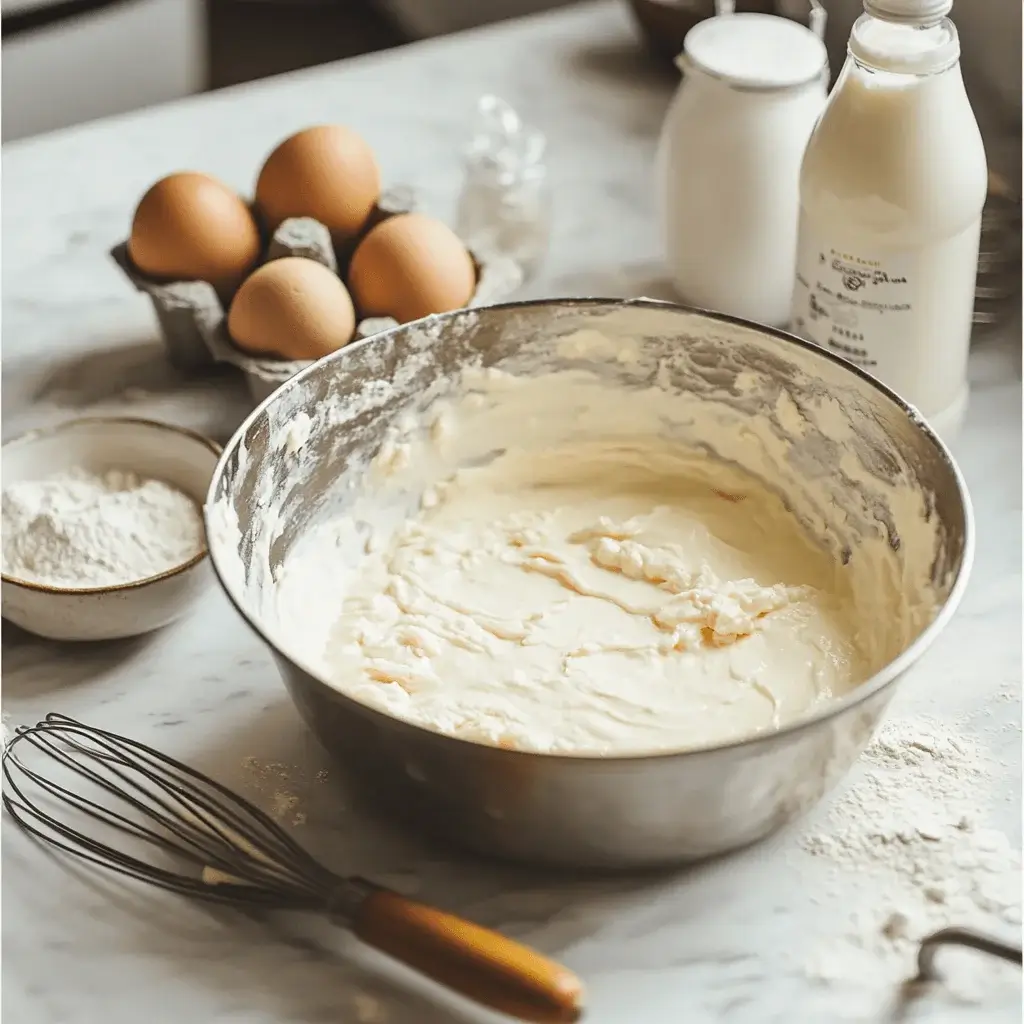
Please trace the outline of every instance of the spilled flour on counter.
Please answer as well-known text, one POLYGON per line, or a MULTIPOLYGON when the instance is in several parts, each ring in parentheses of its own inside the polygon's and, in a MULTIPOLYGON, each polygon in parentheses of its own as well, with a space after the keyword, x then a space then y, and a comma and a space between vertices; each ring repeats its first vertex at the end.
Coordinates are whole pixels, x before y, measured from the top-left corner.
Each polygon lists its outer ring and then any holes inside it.
POLYGON ((358 1024, 386 1024, 388 1017, 387 1011, 381 1001, 373 996, 362 992, 352 995, 352 1004, 358 1024))
POLYGON ((948 724, 922 717, 886 722, 863 755, 863 773, 831 806, 827 826, 804 835, 801 846, 809 853, 832 863, 837 881, 855 882, 867 878, 873 883, 871 905, 854 915, 842 942, 817 951, 805 968, 817 980, 829 981, 864 972, 856 954, 869 954, 878 965, 910 977, 920 938, 939 928, 954 925, 1006 933, 1018 932, 1021 921, 1021 853, 1003 832, 982 825, 989 778, 988 760, 975 742, 948 724))
POLYGON ((317 770, 312 780, 306 778, 303 770, 275 761, 262 761, 253 756, 246 756, 242 762, 249 786, 260 794, 262 808, 279 823, 297 827, 307 824, 308 810, 303 804, 303 794, 308 795, 311 785, 323 783, 329 777, 326 769, 317 770))

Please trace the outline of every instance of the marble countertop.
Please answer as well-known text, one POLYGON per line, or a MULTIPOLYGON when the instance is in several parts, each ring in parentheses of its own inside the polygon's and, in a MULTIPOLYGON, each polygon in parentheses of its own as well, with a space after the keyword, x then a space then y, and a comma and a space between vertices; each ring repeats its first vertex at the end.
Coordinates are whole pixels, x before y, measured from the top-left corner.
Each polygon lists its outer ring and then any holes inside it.
MULTIPOLYGON (((495 91, 549 133, 556 216, 551 254, 530 294, 661 294, 651 180, 654 144, 673 83, 643 61, 623 5, 588 5, 215 94, 3 147, 3 435, 87 413, 125 413, 165 419, 226 439, 249 407, 244 391, 233 377, 186 380, 167 367, 148 301, 131 289, 106 253, 126 232, 134 202, 150 182, 175 168, 203 168, 247 192, 262 157, 276 141, 306 122, 342 121, 362 132, 379 153, 388 182, 412 182, 439 215, 450 213, 459 181, 459 151, 480 92, 495 91)), ((583 976, 590 990, 589 1024, 676 1024, 680 1021, 994 1021, 1019 1019, 1019 971, 950 952, 947 969, 966 983, 935 985, 905 1004, 897 1000, 900 972, 868 960, 828 981, 806 967, 817 951, 847 933, 855 910, 886 912, 893 882, 870 872, 839 872, 801 848, 800 834, 827 821, 827 812, 743 854, 657 877, 571 879, 489 864, 440 850, 356 811, 292 708, 269 655, 217 591, 185 620, 152 636, 114 644, 67 646, 41 641, 3 624, 3 707, 13 725, 59 710, 151 743, 239 788, 292 827, 297 837, 338 871, 365 873, 513 934, 562 959, 583 976)), ((496 1019, 445 995, 315 921, 254 918, 211 909, 72 869, 47 856, 3 821, 3 1012, 22 1024, 237 1022, 436 1024, 496 1019)), ((966 430, 955 446, 975 502, 979 540, 973 579, 959 615, 902 685, 891 715, 927 715, 948 721, 985 752, 978 811, 995 827, 1020 837, 1021 418, 1020 327, 978 338, 970 363, 974 395, 966 430)))

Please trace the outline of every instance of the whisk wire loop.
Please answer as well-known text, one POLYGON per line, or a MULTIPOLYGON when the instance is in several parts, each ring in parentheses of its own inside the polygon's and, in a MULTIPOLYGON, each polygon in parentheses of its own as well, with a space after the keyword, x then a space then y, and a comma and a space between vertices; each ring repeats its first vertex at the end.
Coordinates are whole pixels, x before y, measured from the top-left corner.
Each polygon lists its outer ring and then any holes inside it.
POLYGON ((53 713, 34 726, 21 727, 3 753, 4 806, 27 832, 67 853, 176 892, 222 902, 319 909, 328 903, 341 880, 317 863, 273 819, 241 799, 225 787, 182 764, 139 743, 53 713), (94 823, 141 841, 185 863, 191 871, 185 875, 122 851, 63 821, 26 794, 26 783, 94 823), (54 764, 78 776, 138 814, 134 818, 55 781, 19 756, 22 742, 46 756, 54 764))
MULTIPOLYGON (((104 752, 88 751, 84 745, 73 740, 67 742, 101 759, 114 759, 126 766, 141 773, 181 804, 181 791, 185 791, 197 806, 192 809, 206 812, 204 824, 220 834, 222 839, 230 841, 232 836, 223 832, 218 816, 229 826, 246 827, 241 815, 236 815, 229 804, 238 802, 237 796, 225 787, 185 765, 132 740, 101 730, 83 726, 64 716, 50 713, 44 721, 51 726, 75 727, 103 748, 104 752), (209 801, 203 789, 213 791, 230 802, 216 806, 209 801), (129 754, 137 760, 130 760, 129 754)), ((271 847, 280 844, 282 853, 305 855, 304 851, 271 819, 247 804, 245 808, 249 819, 261 818, 271 847)), ((143 788, 120 776, 145 796, 151 795, 143 788)))
MULTIPOLYGON (((47 730, 19 729, 18 733, 39 749, 45 750, 57 763, 71 770, 145 814, 186 845, 178 846, 170 838, 84 796, 54 783, 31 768, 12 750, 10 756, 21 772, 44 791, 108 826, 174 853, 202 867, 208 858, 217 855, 201 834, 189 834, 165 811, 167 806, 156 798, 156 807, 136 798, 131 792, 119 790, 106 778, 83 761, 78 761, 46 734, 47 730)), ((100 761, 108 771, 127 787, 145 796, 151 796, 127 774, 114 767, 114 763, 127 763, 123 755, 97 740, 100 751, 62 735, 65 745, 86 756, 100 761)), ((42 823, 94 852, 101 852, 106 848, 56 820, 42 814, 38 807, 27 802, 24 795, 11 776, 10 767, 5 764, 5 776, 22 801, 23 809, 42 823)))
MULTIPOLYGON (((215 781, 199 774, 186 766, 133 741, 112 734, 108 737, 115 746, 121 745, 129 749, 138 762, 133 765, 121 751, 117 751, 124 763, 141 771, 187 810, 189 809, 181 798, 182 791, 195 803, 189 812, 203 819, 203 824, 217 832, 222 840, 232 842, 231 826, 244 829, 246 822, 232 810, 231 804, 237 801, 235 794, 215 781), (232 802, 215 806, 207 797, 203 787, 232 802)), ((269 847, 284 854, 305 856, 305 852, 270 817, 258 822, 265 827, 269 847)), ((246 811, 249 820, 262 818, 261 812, 247 805, 246 811)))
MULTIPOLYGON (((8 756, 25 777, 50 795, 62 800, 75 809, 87 814, 124 833, 142 838, 157 845, 167 847, 171 845, 165 836, 80 794, 57 785, 28 766, 13 750, 8 756)), ((107 780, 83 763, 77 763, 42 731, 35 733, 23 727, 17 731, 17 735, 27 734, 26 739, 38 748, 46 750, 59 764, 76 772, 99 787, 110 792, 115 792, 107 780)), ((22 809, 40 821, 45 820, 38 808, 28 802, 14 778, 5 759, 4 776, 8 783, 21 800, 22 809)), ((53 829, 66 836, 74 832, 58 821, 47 822, 53 829)), ((150 811, 151 815, 173 832, 173 823, 168 823, 157 813, 150 811)), ((125 801, 136 807, 143 806, 128 794, 121 794, 125 801)), ((110 769, 130 786, 131 781, 115 770, 110 769)), ((84 750, 77 744, 67 741, 75 749, 84 750)), ((90 756, 100 756, 90 751, 90 756)))

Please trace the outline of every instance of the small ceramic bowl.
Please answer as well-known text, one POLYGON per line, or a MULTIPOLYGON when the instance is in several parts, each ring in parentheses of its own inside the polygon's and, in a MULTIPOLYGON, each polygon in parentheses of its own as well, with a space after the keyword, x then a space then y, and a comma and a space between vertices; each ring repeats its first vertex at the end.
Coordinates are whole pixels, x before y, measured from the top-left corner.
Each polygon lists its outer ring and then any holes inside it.
MULTIPOLYGON (((4 444, 0 450, 2 484, 44 477, 79 467, 96 472, 117 468, 164 481, 192 497, 201 509, 220 451, 219 444, 183 428, 148 420, 127 418, 75 419, 54 428, 33 431, 4 444)), ((86 589, 54 587, 2 575, 2 617, 37 635, 58 640, 106 640, 139 635, 166 625, 183 615, 213 581, 206 546, 188 561, 157 575, 128 583, 86 589)))

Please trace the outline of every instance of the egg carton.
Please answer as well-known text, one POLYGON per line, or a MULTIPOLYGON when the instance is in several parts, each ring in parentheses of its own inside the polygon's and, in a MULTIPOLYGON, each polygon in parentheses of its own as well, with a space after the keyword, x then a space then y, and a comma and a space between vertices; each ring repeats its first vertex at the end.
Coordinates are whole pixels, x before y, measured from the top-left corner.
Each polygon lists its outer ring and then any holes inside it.
MULTIPOLYGON (((298 371, 309 365, 310 361, 250 356, 235 345, 228 334, 226 309, 212 285, 202 281, 158 283, 138 273, 128 255, 126 241, 111 249, 111 256, 138 291, 147 294, 153 304, 170 362, 185 373, 196 373, 226 362, 242 371, 254 402, 258 404, 298 371)), ((262 263, 292 255, 312 259, 339 274, 339 255, 344 266, 352 252, 336 253, 326 226, 310 218, 295 218, 284 221, 270 239, 262 263)), ((522 284, 522 271, 514 261, 502 259, 481 260, 471 253, 477 273, 477 287, 467 307, 479 307, 504 300, 522 284)), ((415 210, 414 196, 406 189, 396 189, 383 196, 367 227, 367 231, 388 217, 415 210)), ((353 340, 360 340, 396 326, 398 322, 390 317, 365 318, 357 324, 353 340)))

